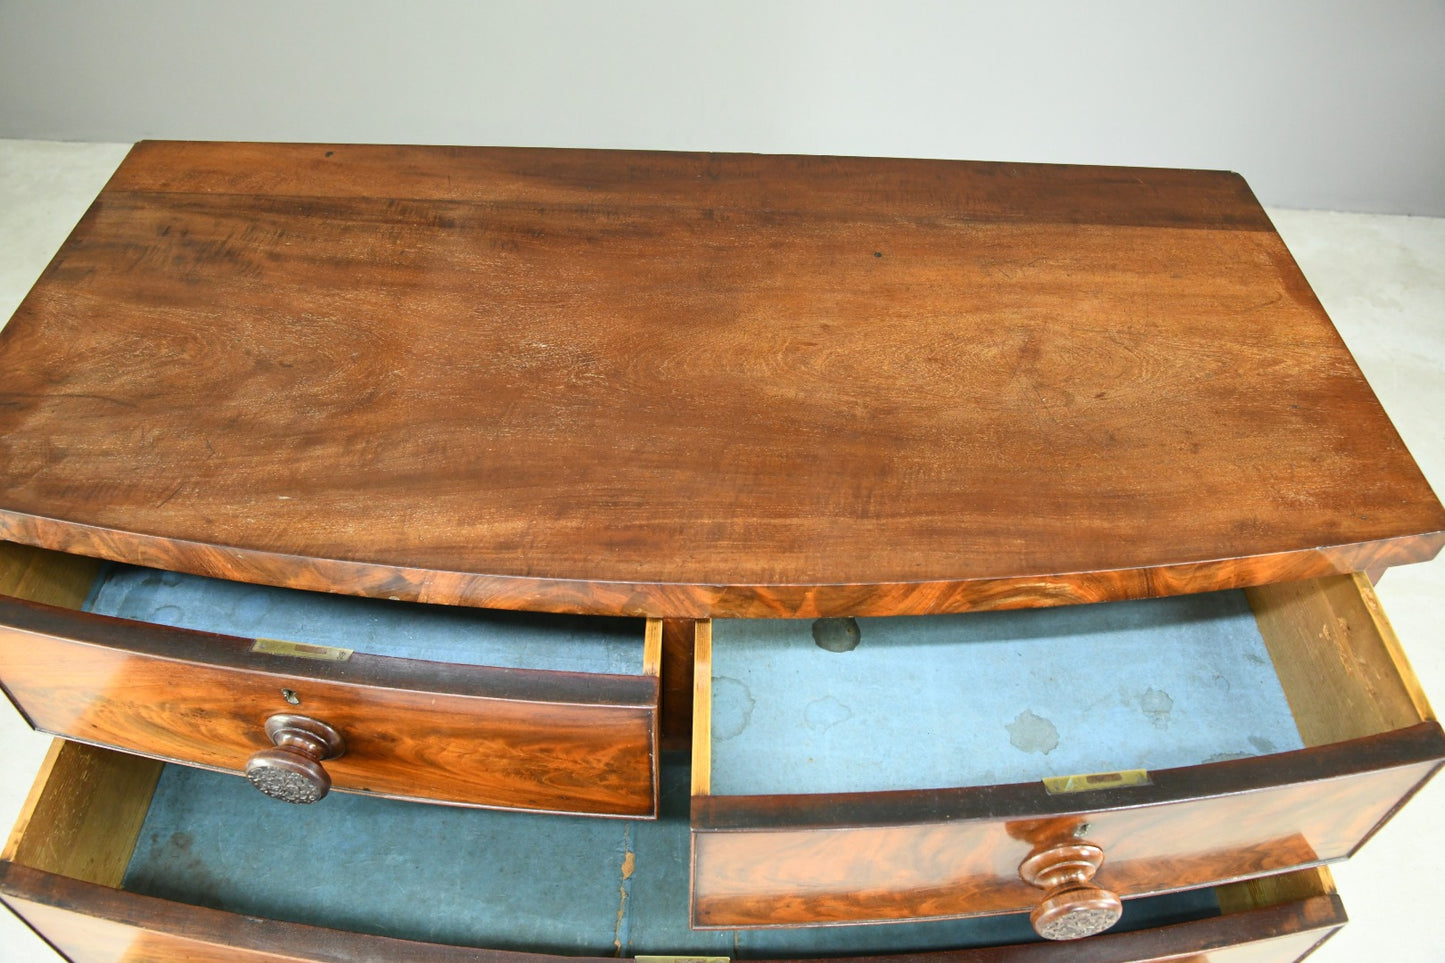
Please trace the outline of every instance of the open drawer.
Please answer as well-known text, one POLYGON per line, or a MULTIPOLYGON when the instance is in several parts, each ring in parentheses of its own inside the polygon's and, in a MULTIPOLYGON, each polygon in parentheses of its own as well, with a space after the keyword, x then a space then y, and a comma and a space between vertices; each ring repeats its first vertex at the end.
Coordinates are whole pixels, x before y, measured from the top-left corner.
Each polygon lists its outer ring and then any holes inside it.
POLYGON ((1037 941, 1023 917, 734 932, 689 930, 687 918, 688 791, 685 765, 665 769, 662 814, 657 821, 622 821, 422 805, 364 796, 337 797, 327 810, 255 802, 243 779, 58 740, 0 860, 0 899, 74 963, 195 960, 440 961, 484 960, 512 963, 662 955, 704 959, 807 959, 838 956, 927 963, 1118 963, 1149 960, 1284 961, 1301 958, 1346 921, 1327 874, 1317 871, 1132 902, 1119 931, 1075 947, 1037 941))
POLYGON ((662 623, 655 620, 563 616, 454 608, 302 592, 125 567, 0 542, 0 684, 34 728, 69 738, 204 767, 246 773, 264 792, 295 802, 313 801, 334 788, 387 796, 526 810, 648 817, 656 813, 658 670, 662 623))
POLYGON ((1038 932, 1061 940, 1105 931, 1131 898, 1293 870, 1348 856, 1436 770, 1445 754, 1445 741, 1365 577, 1344 576, 1224 593, 1007 613, 815 623, 785 620, 700 622, 697 643, 693 775, 693 923, 700 927, 771 927, 1031 912, 1038 932))

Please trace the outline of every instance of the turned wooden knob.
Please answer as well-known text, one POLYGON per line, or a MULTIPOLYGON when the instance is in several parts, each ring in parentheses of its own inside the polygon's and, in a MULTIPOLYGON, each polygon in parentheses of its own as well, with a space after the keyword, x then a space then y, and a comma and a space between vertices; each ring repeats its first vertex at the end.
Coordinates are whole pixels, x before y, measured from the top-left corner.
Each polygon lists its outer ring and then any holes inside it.
POLYGON ((332 782, 320 761, 342 755, 346 749, 340 734, 328 724, 305 716, 292 714, 276 714, 266 720, 265 730, 275 747, 255 752, 248 761, 245 775, 262 793, 285 802, 301 804, 315 802, 327 795, 332 782))
POLYGON ((1034 929, 1041 937, 1051 940, 1069 940, 1090 936, 1108 929, 1120 919, 1122 904, 1118 896, 1109 891, 1089 884, 1105 857, 1100 847, 1085 843, 1071 843, 1053 846, 1030 855, 1019 867, 1020 876, 1026 882, 1045 891, 1045 897, 1030 915, 1034 929))

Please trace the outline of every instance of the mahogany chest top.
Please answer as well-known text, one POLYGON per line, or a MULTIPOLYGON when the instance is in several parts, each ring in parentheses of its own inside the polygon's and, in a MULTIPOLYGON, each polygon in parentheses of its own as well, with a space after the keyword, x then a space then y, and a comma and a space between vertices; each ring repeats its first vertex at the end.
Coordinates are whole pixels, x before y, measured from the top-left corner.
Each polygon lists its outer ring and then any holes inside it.
POLYGON ((446 603, 666 616, 930 613, 1177 593, 1285 580, 1427 559, 1445 542, 1445 515, 1260 206, 1237 174, 903 160, 542 150, 144 142, 133 149, 0 337, 0 538, 167 568, 298 587, 446 603))

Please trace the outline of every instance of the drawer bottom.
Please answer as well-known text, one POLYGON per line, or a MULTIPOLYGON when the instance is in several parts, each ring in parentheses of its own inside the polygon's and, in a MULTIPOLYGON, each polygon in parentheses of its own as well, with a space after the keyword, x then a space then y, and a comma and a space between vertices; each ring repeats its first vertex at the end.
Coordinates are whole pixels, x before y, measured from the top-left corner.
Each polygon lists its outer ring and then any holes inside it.
POLYGON ((429 806, 358 796, 339 797, 326 807, 290 807, 260 798, 237 776, 165 765, 148 804, 139 804, 124 861, 103 850, 120 832, 99 832, 125 805, 89 794, 84 785, 156 763, 69 743, 53 755, 50 774, 0 862, 0 897, 56 946, 80 963, 138 959, 195 959, 198 945, 224 947, 225 953, 200 953, 205 959, 461 959, 459 947, 486 947, 496 960, 659 955, 769 959, 943 951, 937 960, 1142 960, 1249 944, 1272 954, 1238 959, 1295 960, 1344 922, 1337 898, 1322 890, 1290 894, 1289 906, 1251 904, 1230 887, 1131 900, 1118 931, 1068 946, 1038 943, 1025 915, 869 925, 726 931, 689 930, 689 844, 687 768, 666 766, 661 819, 639 823, 429 806), (71 847, 57 867, 43 865, 58 843, 71 847), (76 845, 95 846, 95 859, 77 855, 76 845), (88 882, 86 866, 107 866, 88 882), (1011 948, 1001 956, 976 947, 1011 948), (120 887, 103 885, 107 871, 120 887))

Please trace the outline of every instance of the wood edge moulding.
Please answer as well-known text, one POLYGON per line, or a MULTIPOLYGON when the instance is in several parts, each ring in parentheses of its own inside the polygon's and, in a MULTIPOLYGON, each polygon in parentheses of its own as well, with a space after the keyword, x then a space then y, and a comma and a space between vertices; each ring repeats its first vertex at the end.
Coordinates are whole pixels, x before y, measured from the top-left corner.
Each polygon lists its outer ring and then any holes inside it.
POLYGON ((0 539, 49 550, 204 576, 306 590, 436 604, 563 613, 666 618, 756 618, 942 614, 1076 604, 1215 591, 1359 572, 1432 559, 1445 545, 1445 531, 1244 557, 1173 561, 1148 566, 1092 571, 871 583, 751 584, 620 581, 444 571, 371 561, 303 557, 104 528, 0 509, 0 539))
MULTIPOLYGON (((79 610, 101 566, 96 559, 10 542, 0 542, 0 610, 5 611, 4 627, 57 635, 77 642, 127 650, 177 662, 194 662, 284 675, 283 662, 251 652, 252 638, 119 619, 79 610), (205 642, 205 657, 201 659, 195 643, 205 642)), ((506 668, 426 661, 356 652, 346 663, 307 663, 304 677, 361 685, 376 685, 553 704, 604 705, 647 708, 656 704, 663 657, 663 621, 648 617, 644 628, 640 676, 506 668), (536 691, 524 681, 538 670, 547 672, 546 691, 536 691)))

